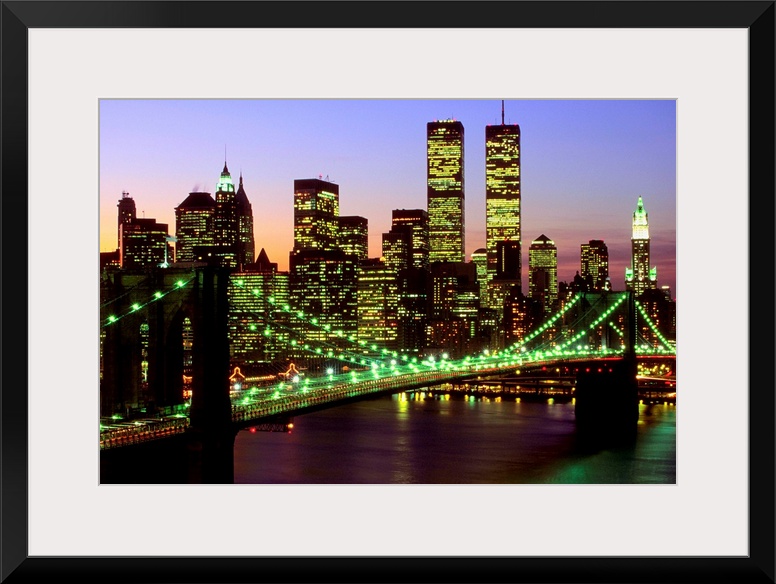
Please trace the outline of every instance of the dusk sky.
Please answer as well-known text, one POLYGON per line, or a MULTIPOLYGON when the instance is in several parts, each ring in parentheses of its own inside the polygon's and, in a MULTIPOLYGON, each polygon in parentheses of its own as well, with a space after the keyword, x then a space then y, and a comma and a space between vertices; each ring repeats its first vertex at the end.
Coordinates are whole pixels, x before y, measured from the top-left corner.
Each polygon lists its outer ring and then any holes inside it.
MULTIPOLYGON (((256 252, 264 248, 271 260, 287 271, 293 242, 293 180, 321 177, 339 185, 341 215, 361 215, 369 220, 369 257, 380 257, 382 234, 390 230, 392 209, 426 209, 426 123, 451 118, 461 121, 464 127, 466 260, 476 249, 485 247, 485 126, 501 122, 501 100, 376 100, 215 100, 100 100, 100 251, 114 251, 117 246, 117 204, 124 190, 135 200, 138 215, 168 224, 170 236, 175 234, 175 209, 193 190, 214 193, 225 157, 235 185, 242 171, 245 190, 253 208, 256 252)), ((652 266, 657 266, 658 286, 668 285, 676 298, 676 109, 674 100, 505 100, 505 124, 520 124, 521 136, 523 290, 527 292, 528 246, 543 233, 558 245, 558 280, 569 282, 580 267, 580 243, 602 238, 609 248, 612 289, 624 290, 624 269, 630 262, 631 217, 641 195, 649 218, 652 266)))

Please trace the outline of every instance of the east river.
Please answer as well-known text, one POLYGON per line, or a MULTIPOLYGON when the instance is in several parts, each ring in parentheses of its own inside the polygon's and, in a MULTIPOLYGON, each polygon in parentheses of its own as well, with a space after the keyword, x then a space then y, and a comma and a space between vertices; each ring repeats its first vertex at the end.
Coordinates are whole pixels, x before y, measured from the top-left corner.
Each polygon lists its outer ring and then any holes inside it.
POLYGON ((676 407, 672 404, 639 405, 639 423, 632 439, 610 443, 592 443, 580 440, 575 423, 574 404, 565 403, 517 401, 515 397, 493 398, 450 395, 434 388, 430 391, 382 396, 296 417, 290 433, 239 431, 234 446, 234 483, 247 484, 674 484, 676 479, 676 407))

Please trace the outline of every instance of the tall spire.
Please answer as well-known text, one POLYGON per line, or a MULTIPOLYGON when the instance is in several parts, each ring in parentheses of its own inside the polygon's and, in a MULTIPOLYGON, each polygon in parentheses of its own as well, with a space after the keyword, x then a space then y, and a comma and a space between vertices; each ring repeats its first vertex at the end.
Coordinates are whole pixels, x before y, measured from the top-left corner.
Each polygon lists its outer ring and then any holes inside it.
POLYGON ((504 100, 501 100, 501 124, 503 127, 504 123, 504 100))

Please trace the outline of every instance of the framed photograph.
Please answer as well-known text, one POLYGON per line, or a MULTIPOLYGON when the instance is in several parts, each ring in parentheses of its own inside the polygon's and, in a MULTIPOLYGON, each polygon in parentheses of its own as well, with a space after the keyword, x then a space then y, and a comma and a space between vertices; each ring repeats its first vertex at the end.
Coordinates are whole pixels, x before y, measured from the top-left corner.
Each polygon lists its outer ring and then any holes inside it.
MULTIPOLYGON (((613 2, 74 2, 2 1, 2 362, 2 529, 0 582, 327 582, 774 582, 774 277, 774 5, 773 1, 613 2), (312 270, 328 232, 320 225, 309 231, 301 203, 292 222, 273 212, 269 184, 250 190, 258 167, 279 168, 296 153, 319 165, 314 144, 354 126, 369 130, 345 161, 361 161, 361 150, 386 159, 353 194, 339 197, 339 246, 346 226, 356 245, 368 204, 413 208, 446 209, 432 179, 432 156, 448 157, 458 126, 467 124, 467 157, 482 161, 482 177, 472 176, 485 201, 485 168, 509 149, 513 107, 530 121, 543 114, 546 123, 525 124, 521 154, 545 140, 556 147, 525 157, 519 171, 524 202, 551 204, 568 229, 597 215, 602 230, 621 220, 615 204, 584 205, 578 191, 605 198, 601 183, 625 190, 622 174, 642 177, 623 230, 634 248, 608 255, 614 297, 637 276, 637 232, 646 234, 650 197, 664 182, 673 199, 655 204, 652 220, 668 216, 667 237, 654 226, 653 260, 662 241, 670 241, 670 269, 656 272, 676 298, 673 336, 654 326, 655 345, 674 352, 676 388, 652 437, 670 444, 668 460, 654 448, 639 449, 626 478, 601 469, 618 451, 608 448, 553 473, 533 459, 519 480, 426 456, 421 474, 328 474, 343 446, 335 442, 328 460, 323 440, 270 454, 262 441, 242 440, 239 456, 255 465, 237 481, 208 465, 192 480, 145 480, 134 472, 177 474, 177 454, 138 457, 130 474, 120 461, 106 467, 96 440, 125 440, 124 413, 135 427, 147 413, 146 433, 179 431, 176 415, 154 388, 153 357, 138 361, 136 391, 129 400, 121 373, 105 382, 102 366, 114 337, 94 333, 141 309, 134 297, 144 284, 123 282, 109 299, 97 274, 108 263, 144 261, 131 239, 182 218, 187 204, 206 201, 227 234, 222 195, 245 187, 265 239, 191 244, 167 231, 152 261, 174 270, 184 261, 258 266, 278 262, 296 271, 312 270), (399 162, 387 159, 387 144, 420 166, 420 196, 402 200, 399 162), (312 475, 289 477, 273 471, 273 460, 301 456, 320 460, 312 475), (400 140, 401 127, 413 115, 423 120, 419 157, 400 140), (622 145, 652 139, 654 156, 624 147, 600 149, 601 136, 625 136, 622 145), (484 103, 495 109, 487 148, 485 125, 471 107, 484 103), (437 108, 464 103, 459 123, 454 112, 409 111, 420 103, 437 108), (152 200, 176 202, 175 220, 155 211, 152 200), (291 257, 283 234, 271 224, 285 222, 294 235, 291 257), (218 174, 222 149, 225 160, 212 202, 206 187, 218 174), (141 184, 140 193, 118 193, 126 182, 141 184), (192 180, 180 193, 171 176, 192 180), (605 164, 592 166, 594 150, 605 164)), ((493 299, 512 261, 507 243, 486 249, 486 226, 506 243, 507 203, 489 224, 481 208, 483 250, 466 249, 449 218, 435 226, 433 253, 483 257, 481 279, 498 284, 471 293, 493 299), (501 268, 488 277, 490 259, 501 268)), ((218 268, 197 270, 197 301, 214 315, 191 325, 197 351, 222 351, 211 333, 221 326, 250 327, 254 321, 227 323, 219 307, 218 268)), ((364 272, 404 259, 405 231, 369 225, 368 256, 385 255, 364 272)), ((322 383, 377 389, 401 373, 401 354, 395 372, 360 380, 370 362, 318 371, 322 383)), ((312 372, 284 363, 265 399, 304 400, 312 372)), ((184 369, 170 373, 189 394, 192 416, 213 416, 214 402, 194 401, 209 374, 195 355, 191 388, 184 369)), ((555 243, 537 232, 526 214, 522 254, 533 279, 551 270, 535 258, 555 243)), ((286 207, 307 194, 328 198, 339 176, 304 177, 295 166, 286 207)), ((231 415, 249 417, 264 401, 244 393, 245 373, 230 364, 231 415)), ((473 352, 439 342, 422 375, 438 375, 473 352)), ((574 414, 572 396, 558 373, 547 399, 567 405, 542 411, 544 416, 574 414)), ((487 453, 489 433, 475 438, 469 421, 449 448, 487 453)), ((573 241, 576 266, 583 246, 582 288, 598 249, 592 236, 573 241)), ((587 342, 604 352, 625 329, 612 323, 605 336, 587 342)), ((270 369, 269 343, 253 361, 255 380, 270 369)), ((491 371, 514 365, 492 358, 485 343, 475 351, 491 371)), ((326 417, 331 434, 356 418, 326 417)), ((267 337, 287 324, 283 319, 260 325, 267 337)), ((426 334, 448 339, 452 329, 428 325, 426 334)), ((522 364, 538 358, 517 331, 524 353, 522 364)), ((647 248, 643 282, 655 281, 647 248)), ((555 348, 575 351, 576 331, 555 348)), ((576 399, 582 395, 584 374, 576 372, 576 399)), ((148 352, 141 325, 135 344, 148 352)), ((518 440, 538 440, 530 427, 518 440)), ((288 317, 313 318, 308 308, 288 317)), ((537 364, 534 386, 545 386, 537 364)))

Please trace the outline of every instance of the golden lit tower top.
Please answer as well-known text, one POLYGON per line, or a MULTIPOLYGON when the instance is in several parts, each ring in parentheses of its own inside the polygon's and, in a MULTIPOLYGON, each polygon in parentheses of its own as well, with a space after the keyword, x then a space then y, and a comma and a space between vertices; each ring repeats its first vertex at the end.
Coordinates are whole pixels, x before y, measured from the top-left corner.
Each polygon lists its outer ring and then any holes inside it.
POLYGON ((631 266, 625 269, 625 282, 626 290, 633 291, 637 297, 648 289, 654 289, 657 285, 657 267, 650 267, 650 242, 648 216, 641 196, 638 196, 637 209, 633 212, 632 227, 632 259, 631 266))

